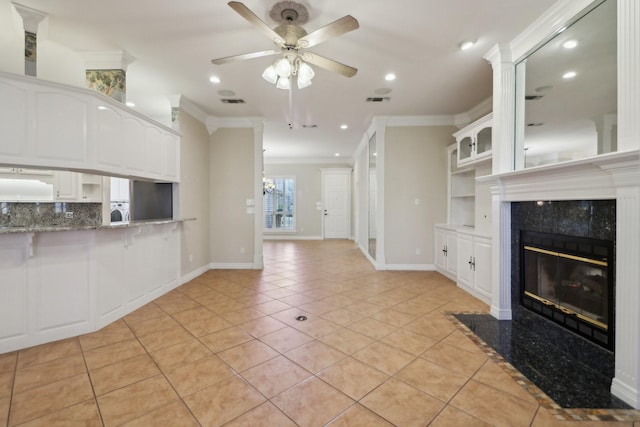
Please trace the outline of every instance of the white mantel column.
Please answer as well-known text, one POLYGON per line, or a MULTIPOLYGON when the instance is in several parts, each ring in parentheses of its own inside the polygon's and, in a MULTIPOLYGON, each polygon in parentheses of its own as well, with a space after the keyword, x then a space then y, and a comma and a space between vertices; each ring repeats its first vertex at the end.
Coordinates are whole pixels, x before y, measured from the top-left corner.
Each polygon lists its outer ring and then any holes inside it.
MULTIPOLYGON (((492 64, 494 93, 493 102, 493 129, 492 133, 493 161, 492 166, 493 174, 512 171, 514 162, 514 129, 513 125, 515 118, 515 67, 512 60, 511 50, 508 45, 497 45, 484 57, 492 64)), ((493 185, 492 190, 492 272, 492 295, 490 311, 491 315, 500 320, 507 320, 512 318, 511 302, 511 203, 502 201, 501 191, 499 185, 493 185)))
MULTIPOLYGON (((617 186, 617 204, 616 209, 617 223, 616 248, 625 248, 616 252, 616 299, 615 374, 610 392, 635 408, 640 409, 640 224, 640 174, 637 166, 615 171, 614 175, 617 186)), ((618 151, 637 150, 640 145, 640 33, 637 28, 640 21, 640 3, 636 0, 618 0, 618 151)))

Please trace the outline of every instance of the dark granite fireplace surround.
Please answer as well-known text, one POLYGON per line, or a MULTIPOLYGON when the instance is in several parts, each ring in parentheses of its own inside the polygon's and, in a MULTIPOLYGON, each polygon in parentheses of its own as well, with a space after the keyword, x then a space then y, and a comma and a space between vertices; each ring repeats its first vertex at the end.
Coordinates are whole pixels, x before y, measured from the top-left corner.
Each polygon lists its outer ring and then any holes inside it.
MULTIPOLYGON (((533 331, 551 335, 552 341, 558 346, 564 348, 577 358, 582 359, 584 354, 587 363, 592 360, 588 348, 592 347, 580 337, 558 325, 522 307, 521 302, 521 253, 520 236, 522 231, 604 240, 613 242, 614 259, 612 264, 615 265, 616 203, 615 200, 582 200, 578 201, 541 201, 519 202, 511 203, 511 229, 512 241, 511 252, 512 316, 513 320, 521 323, 533 331)), ((611 299, 615 302, 615 277, 611 299)), ((613 322, 609 326, 610 331, 615 330, 613 322)), ((613 377, 613 363, 611 363, 611 377, 613 377)))

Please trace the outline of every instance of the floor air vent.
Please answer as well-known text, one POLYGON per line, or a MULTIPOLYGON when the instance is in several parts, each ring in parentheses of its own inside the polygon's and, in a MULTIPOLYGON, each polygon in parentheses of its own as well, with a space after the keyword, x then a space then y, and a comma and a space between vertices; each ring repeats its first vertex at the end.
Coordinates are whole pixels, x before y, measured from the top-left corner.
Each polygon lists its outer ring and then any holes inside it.
POLYGON ((221 99, 221 102, 227 104, 243 104, 246 102, 242 99, 234 99, 225 98, 221 99))
POLYGON ((366 102, 386 102, 390 101, 390 97, 370 97, 366 99, 366 102))

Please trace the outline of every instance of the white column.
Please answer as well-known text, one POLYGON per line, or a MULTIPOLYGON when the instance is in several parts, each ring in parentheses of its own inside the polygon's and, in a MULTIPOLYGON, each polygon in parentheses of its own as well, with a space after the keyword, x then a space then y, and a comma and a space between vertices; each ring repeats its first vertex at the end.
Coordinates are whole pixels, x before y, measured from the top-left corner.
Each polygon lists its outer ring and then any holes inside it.
POLYGON ((616 251, 615 332, 615 375, 610 392, 635 408, 640 409, 640 279, 640 225, 638 219, 640 215, 640 186, 618 188, 616 211, 617 220, 616 247, 625 249, 616 251))
POLYGON ((16 10, 22 17, 25 34, 25 75, 36 77, 37 75, 37 38, 39 23, 48 16, 44 13, 13 2, 13 4, 16 10))
MULTIPOLYGON (((616 251, 616 302, 615 374, 610 392, 635 408, 640 410, 640 213, 640 179, 637 166, 632 167, 614 174, 618 185, 617 196, 617 226, 616 247, 625 249, 616 251)), ((640 33, 637 28, 640 21, 640 3, 636 0, 618 0, 617 18, 618 22, 618 151, 637 150, 640 145, 640 33)))
MULTIPOLYGON (((492 166, 494 174, 512 171, 514 166, 514 152, 515 88, 515 68, 512 60, 510 47, 506 45, 496 45, 484 58, 491 62, 493 70, 493 87, 494 85, 492 144, 493 160, 492 166)), ((499 183, 492 187, 492 292, 490 313, 498 319, 504 320, 511 319, 511 205, 507 202, 503 202, 499 183)))
POLYGON ((617 74, 618 84, 618 151, 634 150, 640 148, 640 30, 640 3, 636 0, 618 0, 617 18, 618 22, 618 70, 617 74))

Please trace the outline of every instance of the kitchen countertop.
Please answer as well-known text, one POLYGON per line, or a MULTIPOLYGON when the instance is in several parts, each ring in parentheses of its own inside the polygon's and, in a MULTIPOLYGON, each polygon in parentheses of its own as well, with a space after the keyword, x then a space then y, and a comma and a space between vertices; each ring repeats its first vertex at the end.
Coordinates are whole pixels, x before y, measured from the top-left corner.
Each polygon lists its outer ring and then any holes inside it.
POLYGON ((36 226, 0 226, 0 234, 23 233, 48 232, 74 231, 95 230, 104 230, 115 229, 132 228, 141 226, 169 224, 194 220, 197 218, 181 218, 179 219, 169 219, 149 220, 137 221, 121 222, 105 225, 101 224, 97 225, 58 225, 36 226))

